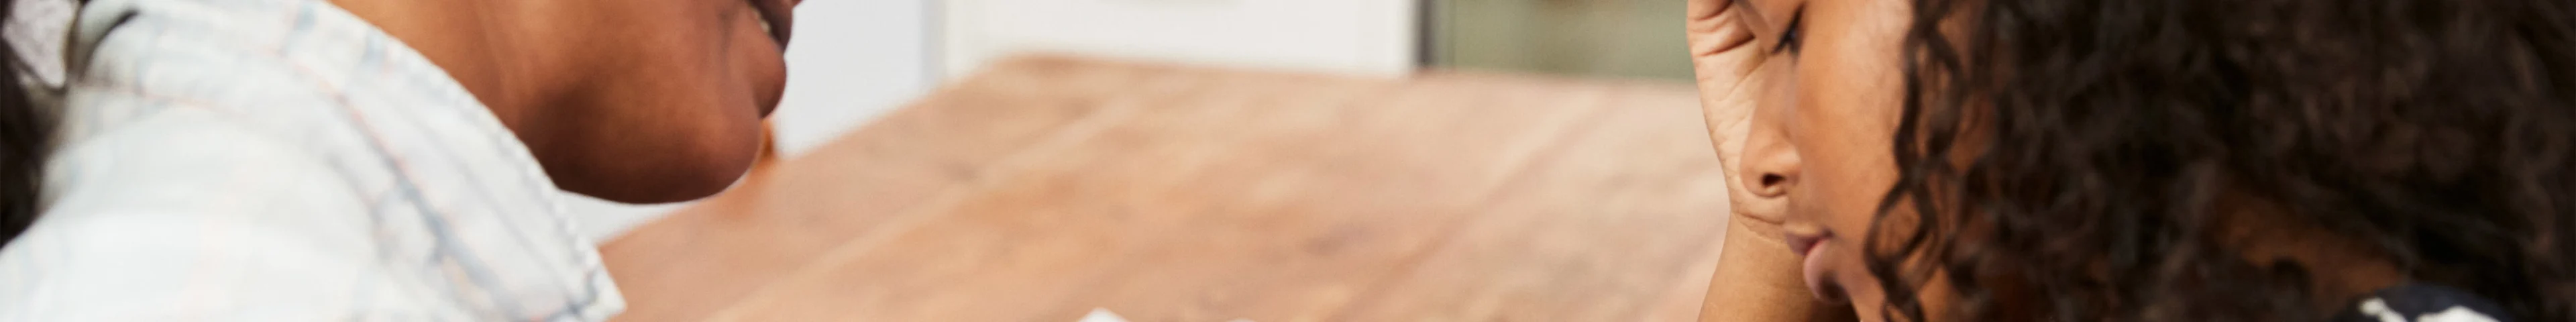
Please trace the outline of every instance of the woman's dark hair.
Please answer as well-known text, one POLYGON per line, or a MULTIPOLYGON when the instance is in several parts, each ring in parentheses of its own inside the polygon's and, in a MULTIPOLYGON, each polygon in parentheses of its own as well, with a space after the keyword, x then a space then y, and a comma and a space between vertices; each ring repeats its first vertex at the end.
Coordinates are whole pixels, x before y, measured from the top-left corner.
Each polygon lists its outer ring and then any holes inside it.
POLYGON ((1870 236, 1868 265, 1888 292, 1887 316, 1923 322, 1925 286, 1939 279, 1959 305, 1942 308, 1961 321, 2315 321, 2328 317, 2319 304, 2355 300, 2360 294, 2313 294, 2319 275, 2347 269, 2248 257, 2240 236, 2303 228, 2350 241, 2352 250, 2384 258, 2412 282, 2457 287, 2495 300, 2521 321, 2576 321, 2576 262, 2576 93, 2576 0, 1916 0, 1906 47, 1906 101, 1894 152, 1901 176, 1882 203, 1870 236), (2235 227, 2245 222, 2278 223, 2281 227, 2235 227), (2250 202, 2257 211, 2228 210, 2250 202))
MULTIPOLYGON (((39 109, 19 76, 29 67, 12 45, 0 40, 0 247, 15 238, 32 224, 38 215, 36 204, 40 190, 42 169, 55 122, 50 114, 39 109)), ((14 16, 15 0, 0 0, 0 28, 16 27, 4 21, 14 16)))

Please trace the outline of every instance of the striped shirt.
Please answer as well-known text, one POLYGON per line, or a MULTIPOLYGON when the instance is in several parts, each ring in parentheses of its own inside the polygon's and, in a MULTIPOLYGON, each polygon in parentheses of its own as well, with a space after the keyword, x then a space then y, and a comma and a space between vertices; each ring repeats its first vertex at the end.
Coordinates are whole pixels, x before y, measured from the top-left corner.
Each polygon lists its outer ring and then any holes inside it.
POLYGON ((562 210, 565 202, 532 155, 484 106, 430 61, 363 20, 321 0, 95 0, 85 5, 69 39, 61 140, 48 168, 42 218, 22 237, 0 250, 0 321, 181 320, 284 321, 341 320, 603 320, 625 306, 592 244, 580 237, 562 210))

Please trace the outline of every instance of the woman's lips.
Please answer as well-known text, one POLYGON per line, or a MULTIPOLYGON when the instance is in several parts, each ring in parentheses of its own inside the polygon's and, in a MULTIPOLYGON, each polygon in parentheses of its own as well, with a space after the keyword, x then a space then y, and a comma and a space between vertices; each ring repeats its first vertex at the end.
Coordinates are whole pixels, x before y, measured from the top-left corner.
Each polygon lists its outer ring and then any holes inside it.
POLYGON ((793 18, 793 12, 796 2, 776 0, 755 0, 751 2, 762 21, 764 29, 768 32, 777 46, 783 51, 792 38, 793 18))

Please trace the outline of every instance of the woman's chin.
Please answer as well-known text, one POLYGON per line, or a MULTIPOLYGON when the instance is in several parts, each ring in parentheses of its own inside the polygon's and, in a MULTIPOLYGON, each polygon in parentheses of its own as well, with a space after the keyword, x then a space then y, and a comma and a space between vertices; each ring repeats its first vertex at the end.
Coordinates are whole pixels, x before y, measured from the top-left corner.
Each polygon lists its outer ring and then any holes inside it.
POLYGON ((700 149, 711 152, 665 154, 666 158, 645 158, 641 157, 596 159, 584 166, 548 166, 548 172, 560 189, 615 202, 641 204, 681 202, 705 198, 726 190, 746 173, 756 158, 756 148, 728 149, 700 149))

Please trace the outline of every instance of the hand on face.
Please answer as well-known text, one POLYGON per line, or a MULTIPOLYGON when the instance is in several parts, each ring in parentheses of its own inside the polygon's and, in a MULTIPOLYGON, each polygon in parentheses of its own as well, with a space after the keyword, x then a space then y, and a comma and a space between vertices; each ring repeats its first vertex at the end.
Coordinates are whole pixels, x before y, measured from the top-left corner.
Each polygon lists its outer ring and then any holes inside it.
POLYGON ((1749 141, 1760 91, 1765 87, 1764 72, 1757 72, 1767 57, 1752 29, 1747 12, 1738 0, 1690 0, 1687 10, 1687 37, 1690 41, 1690 63, 1697 73, 1700 92, 1700 110, 1708 121, 1708 136, 1718 148, 1718 165, 1726 167, 1727 191, 1737 219, 1754 219, 1754 227, 1766 237, 1780 237, 1780 223, 1789 199, 1778 196, 1757 196, 1738 173, 1744 158, 1744 145, 1749 141))
POLYGON ((1729 242, 1752 241, 1781 245, 1790 261, 1722 263, 1796 272, 1808 290, 1849 297, 1867 319, 1878 305, 1876 278, 1865 269, 1862 244, 1880 198, 1893 183, 1892 136, 1902 103, 1900 51, 1908 15, 1903 0, 1810 1, 1802 0, 1691 0, 1688 4, 1688 37, 1709 130, 1729 177, 1734 219, 1746 225, 1749 237, 1728 236, 1729 242))
POLYGON ((1697 87, 1701 95, 1704 118, 1725 173, 1731 181, 1729 187, 1732 209, 1739 219, 1750 218, 1760 234, 1767 238, 1779 238, 1778 226, 1785 212, 1786 198, 1762 197, 1747 188, 1738 172, 1753 123, 1760 91, 1764 86, 1763 73, 1757 73, 1767 58, 1748 19, 1753 19, 1737 0, 1689 0, 1687 7, 1687 39, 1696 74, 1697 87))
POLYGON ((1765 73, 1759 73, 1768 56, 1759 44, 1749 10, 1735 0, 1687 0, 1686 35, 1697 78, 1706 124, 1727 178, 1731 208, 1730 230, 1724 239, 1726 252, 1714 276, 1702 308, 1703 321, 1846 321, 1850 318, 1819 318, 1815 316, 1852 312, 1845 307, 1814 304, 1801 276, 1799 255, 1789 251, 1780 229, 1787 200, 1777 195, 1765 196, 1748 189, 1738 171, 1753 125, 1765 73))

